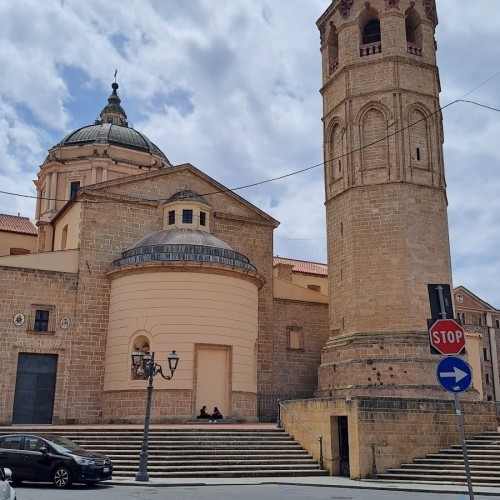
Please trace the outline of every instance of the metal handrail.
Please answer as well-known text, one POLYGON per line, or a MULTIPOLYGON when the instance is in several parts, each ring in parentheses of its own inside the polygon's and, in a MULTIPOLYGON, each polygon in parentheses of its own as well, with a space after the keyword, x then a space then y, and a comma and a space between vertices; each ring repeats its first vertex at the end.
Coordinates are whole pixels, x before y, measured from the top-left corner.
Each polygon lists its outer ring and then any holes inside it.
POLYGON ((322 440, 322 436, 316 436, 313 431, 306 426, 302 421, 289 410, 278 400, 278 427, 281 427, 281 409, 286 410, 290 416, 294 419, 308 432, 319 442, 319 446, 320 456, 319 463, 321 468, 324 469, 323 447, 322 440))

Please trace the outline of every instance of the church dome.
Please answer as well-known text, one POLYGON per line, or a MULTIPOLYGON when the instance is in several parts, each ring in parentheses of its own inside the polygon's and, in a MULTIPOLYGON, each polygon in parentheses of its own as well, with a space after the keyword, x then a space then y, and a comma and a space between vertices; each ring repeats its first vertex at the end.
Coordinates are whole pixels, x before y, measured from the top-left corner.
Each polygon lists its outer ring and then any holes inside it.
POLYGON ((117 94, 118 85, 115 81, 112 85, 113 91, 111 95, 108 99, 108 103, 103 109, 100 114, 100 118, 92 125, 88 125, 71 132, 54 147, 60 147, 93 144, 109 144, 134 150, 149 153, 160 157, 170 163, 164 153, 152 142, 143 134, 134 129, 129 127, 126 114, 121 104, 121 100, 117 94))
POLYGON ((256 272, 256 268, 252 265, 247 257, 235 251, 226 243, 215 236, 204 231, 193 229, 173 229, 159 231, 148 234, 122 253, 122 258, 113 262, 113 267, 118 267, 124 265, 133 265, 150 262, 198 262, 213 263, 249 271, 256 272))

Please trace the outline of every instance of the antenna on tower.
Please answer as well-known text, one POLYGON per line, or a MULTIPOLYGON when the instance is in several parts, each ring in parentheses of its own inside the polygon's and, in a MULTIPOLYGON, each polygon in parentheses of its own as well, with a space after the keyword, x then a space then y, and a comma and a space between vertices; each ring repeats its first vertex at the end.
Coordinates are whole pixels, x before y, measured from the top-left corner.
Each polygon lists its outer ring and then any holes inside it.
POLYGON ((116 78, 118 70, 116 68, 115 70, 114 76, 115 80, 115 84, 116 82, 116 78))

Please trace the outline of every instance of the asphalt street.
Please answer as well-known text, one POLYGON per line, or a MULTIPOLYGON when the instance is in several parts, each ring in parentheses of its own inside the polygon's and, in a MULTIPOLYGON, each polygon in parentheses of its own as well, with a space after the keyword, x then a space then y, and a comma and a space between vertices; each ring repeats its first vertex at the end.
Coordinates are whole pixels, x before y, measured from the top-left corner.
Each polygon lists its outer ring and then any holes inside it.
MULTIPOLYGON (((57 490, 52 485, 28 484, 22 484, 16 488, 19 500, 158 500, 162 499, 175 500, 300 500, 308 499, 319 500, 468 500, 470 496, 463 494, 430 493, 347 488, 306 486, 282 484, 245 485, 183 486, 170 487, 160 486, 126 486, 100 485, 93 487, 81 486, 77 485, 67 490, 57 490)), ((491 498, 487 496, 475 495, 476 500, 491 498)))

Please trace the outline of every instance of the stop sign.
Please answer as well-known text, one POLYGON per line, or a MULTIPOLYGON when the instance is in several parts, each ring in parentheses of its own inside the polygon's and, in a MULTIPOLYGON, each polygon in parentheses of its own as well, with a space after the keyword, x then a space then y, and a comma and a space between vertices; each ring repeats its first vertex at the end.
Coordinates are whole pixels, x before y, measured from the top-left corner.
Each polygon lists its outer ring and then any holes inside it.
POLYGON ((444 355, 452 355, 461 354, 465 347, 465 333, 463 328, 454 319, 440 319, 433 324, 429 330, 430 338, 430 345, 436 349, 440 353, 444 355))

